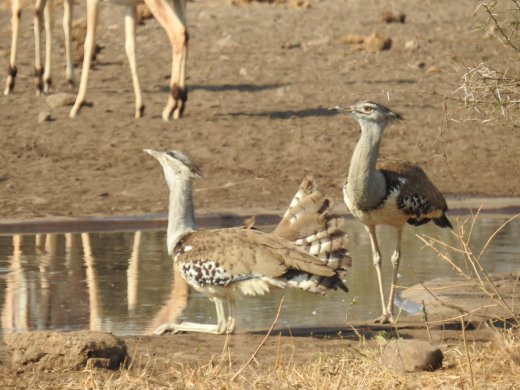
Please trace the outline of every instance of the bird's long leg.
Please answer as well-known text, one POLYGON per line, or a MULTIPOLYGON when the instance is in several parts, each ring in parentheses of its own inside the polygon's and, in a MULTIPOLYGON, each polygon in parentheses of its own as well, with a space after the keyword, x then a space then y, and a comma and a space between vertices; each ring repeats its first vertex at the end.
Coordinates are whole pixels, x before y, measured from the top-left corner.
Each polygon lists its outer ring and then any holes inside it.
POLYGON ((226 332, 229 333, 233 333, 236 328, 236 322, 234 314, 236 308, 236 304, 234 299, 230 299, 227 301, 228 305, 228 315, 226 323, 226 332))
POLYGON ((166 323, 158 327, 153 333, 159 335, 169 331, 174 333, 181 332, 195 332, 202 333, 221 334, 225 333, 227 328, 226 319, 224 308, 224 300, 215 296, 212 300, 215 304, 217 316, 217 324, 207 324, 187 322, 183 322, 179 324, 175 323, 166 323))
POLYGON ((392 255, 391 260, 393 268, 392 277, 392 282, 387 307, 387 311, 391 316, 393 312, 394 299, 396 287, 397 277, 401 254, 401 248, 402 228, 398 228, 396 231, 396 247, 392 255))
POLYGON ((373 261, 374 266, 376 270, 378 280, 379 288, 380 295, 382 304, 382 315, 375 320, 375 322, 380 323, 387 323, 392 320, 391 315, 387 310, 384 293, 383 284, 383 280, 381 266, 381 256, 380 251, 378 245, 376 233, 376 225, 364 226, 368 232, 370 238, 372 251, 373 261))
POLYGON ((137 72, 136 57, 136 18, 137 20, 136 5, 128 6, 125 19, 125 33, 126 37, 125 42, 125 48, 130 67, 135 97, 135 118, 141 118, 144 111, 144 106, 142 100, 142 94, 139 79, 137 72))

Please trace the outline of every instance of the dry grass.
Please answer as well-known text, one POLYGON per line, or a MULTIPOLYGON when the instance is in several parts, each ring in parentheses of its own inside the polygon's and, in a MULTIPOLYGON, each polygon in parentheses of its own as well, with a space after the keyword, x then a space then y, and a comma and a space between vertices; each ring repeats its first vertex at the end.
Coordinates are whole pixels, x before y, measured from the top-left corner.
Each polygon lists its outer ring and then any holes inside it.
POLYGON ((516 0, 487 1, 481 1, 475 11, 475 15, 480 18, 480 23, 476 26, 486 37, 496 39, 497 43, 509 48, 512 55, 511 59, 502 58, 498 65, 493 66, 488 63, 481 63, 477 65, 464 65, 460 84, 454 95, 461 95, 469 114, 468 119, 477 119, 483 122, 494 122, 499 120, 513 125, 520 115, 520 76, 509 69, 508 62, 512 61, 516 65, 519 59, 520 49, 520 1, 516 0))
POLYGON ((226 350, 219 356, 209 358, 207 363, 196 366, 192 365, 176 365, 164 366, 159 359, 138 364, 118 372, 112 372, 105 370, 87 370, 75 373, 70 372, 62 373, 56 378, 57 373, 31 373, 30 378, 26 375, 16 381, 18 386, 38 384, 38 388, 46 389, 59 387, 66 389, 154 389, 162 388, 181 389, 240 389, 244 388, 267 389, 397 389, 435 388, 442 389, 519 389, 520 368, 518 357, 520 346, 517 335, 511 332, 502 332, 495 330, 496 334, 495 341, 486 344, 470 343, 468 348, 472 364, 474 385, 471 384, 468 365, 463 344, 443 346, 445 356, 444 368, 436 372, 404 373, 394 372, 381 365, 378 359, 381 347, 377 342, 365 343, 352 343, 334 354, 324 353, 317 353, 306 361, 297 363, 293 356, 280 356, 275 364, 265 364, 260 357, 239 376, 235 380, 231 380, 237 369, 231 362, 233 350, 226 350))
MULTIPOLYGON (((453 232, 456 238, 457 245, 452 245, 435 238, 425 235, 418 237, 426 246, 430 248, 436 253, 438 258, 449 264, 457 276, 466 281, 477 280, 480 290, 484 293, 494 302, 504 309, 508 316, 507 318, 501 318, 501 320, 512 320, 518 326, 520 326, 520 317, 515 311, 513 305, 516 294, 514 293, 509 302, 502 296, 486 271, 482 265, 482 261, 486 252, 499 232, 510 223, 515 220, 520 218, 520 214, 513 216, 503 223, 488 239, 482 248, 479 252, 475 252, 470 244, 472 237, 472 233, 479 217, 480 209, 477 214, 459 224, 453 232), (464 266, 457 265, 456 257, 462 256, 464 262, 464 266)), ((460 309, 462 316, 469 314, 460 309)), ((520 279, 520 272, 517 278, 517 286, 520 279)), ((513 291, 517 291, 516 285, 513 291)))

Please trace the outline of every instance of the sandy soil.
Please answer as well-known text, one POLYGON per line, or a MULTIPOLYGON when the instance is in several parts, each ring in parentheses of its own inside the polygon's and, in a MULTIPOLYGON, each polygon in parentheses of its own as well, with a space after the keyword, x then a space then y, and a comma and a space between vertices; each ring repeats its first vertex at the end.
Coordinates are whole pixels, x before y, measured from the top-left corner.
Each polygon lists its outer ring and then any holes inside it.
MULTIPOLYGON (((520 196, 520 140, 515 127, 498 124, 486 125, 476 121, 451 121, 467 115, 454 101, 443 99, 457 90, 464 65, 487 61, 498 66, 510 60, 510 53, 472 28, 479 21, 472 16, 476 2, 468 0, 392 1, 392 10, 406 13, 406 23, 385 24, 381 18, 385 3, 341 0, 312 1, 312 8, 296 8, 281 4, 257 4, 233 6, 226 0, 189 2, 190 55, 188 68, 189 100, 184 119, 166 124, 159 118, 167 98, 170 61, 166 36, 154 20, 138 27, 138 68, 144 90, 146 118, 133 120, 133 94, 124 48, 123 8, 103 6, 98 42, 103 48, 93 69, 87 98, 94 106, 84 108, 77 120, 68 119, 69 106, 51 110, 52 121, 38 123, 38 113, 48 110, 44 97, 33 96, 33 33, 31 29, 31 11, 26 9, 22 23, 17 84, 13 95, 0 98, 0 218, 22 220, 56 217, 138 215, 166 211, 167 190, 158 163, 143 152, 142 148, 177 149, 187 152, 201 167, 206 179, 199 181, 194 200, 200 213, 217 211, 254 213, 259 210, 277 212, 283 209, 306 173, 314 174, 323 190, 341 202, 341 188, 358 135, 357 125, 348 118, 332 114, 326 107, 369 99, 378 100, 404 115, 407 120, 387 129, 381 156, 407 159, 421 164, 444 194, 462 196, 477 195, 511 197, 520 196), (391 37, 391 49, 371 54, 341 42, 345 34, 371 34, 375 32, 391 37)), ((195 353, 207 348, 203 362, 196 353, 195 361, 204 365, 212 354, 221 353, 224 337, 180 335, 171 337, 134 340, 130 348, 144 346, 169 362, 171 350, 185 344, 195 353)), ((0 56, 4 63, 0 76, 4 80, 10 42, 9 13, 5 3, 0 14, 0 56)), ((62 43, 55 52, 54 92, 66 92, 62 43)), ((246 346, 237 359, 243 361, 262 336, 241 336, 233 339, 233 347, 246 346)), ((297 352, 308 348, 318 352, 332 342, 319 339, 297 339, 297 352)), ((172 361, 188 363, 193 355, 174 354, 172 361)), ((24 373, 17 384, 31 386, 31 374, 24 373)), ((10 368, 2 364, 3 380, 12 380, 10 368)), ((64 377, 51 379, 51 387, 65 381, 64 377)), ((84 4, 77 5, 77 16, 84 14, 84 4)), ((153 366, 164 375, 167 366, 153 366)), ((512 72, 519 66, 516 60, 509 65, 512 72)))
MULTIPOLYGON (((463 68, 454 58, 471 65, 486 61, 504 63, 510 53, 472 28, 479 20, 472 16, 474 1, 432 1, 415 5, 403 0, 393 2, 392 10, 406 12, 406 24, 381 22, 381 13, 389 9, 378 3, 368 5, 361 1, 315 1, 310 9, 261 3, 234 7, 224 0, 189 2, 190 56, 188 69, 189 103, 184 119, 166 124, 159 118, 166 100, 170 66, 169 49, 165 34, 153 19, 138 27, 138 61, 147 109, 145 119, 133 120, 133 94, 123 43, 123 8, 103 5, 98 43, 103 47, 93 71, 87 98, 94 106, 85 108, 75 121, 68 118, 69 107, 59 107, 51 111, 53 121, 38 123, 38 114, 46 109, 45 97, 34 97, 32 74, 33 42, 29 9, 23 13, 17 84, 13 95, 0 98, 0 217, 12 219, 98 215, 135 215, 165 211, 167 192, 158 163, 142 152, 142 148, 179 149, 189 153, 205 174, 196 191, 196 205, 200 212, 220 210, 282 210, 306 172, 315 174, 321 187, 340 201, 340 190, 358 134, 357 125, 345 116, 334 115, 325 108, 371 98, 381 102, 404 115, 407 120, 387 129, 381 156, 407 159, 421 164, 444 194, 520 196, 520 138, 513 127, 449 121, 443 128, 444 96, 456 91, 463 68), (373 55, 340 41, 347 34, 370 34, 374 32, 391 37, 392 48, 373 55), (414 40, 419 47, 412 51, 404 46, 414 40)), ((56 29, 60 35, 54 57, 54 92, 67 92, 62 70, 64 65, 60 22, 61 8, 57 8, 56 29)), ((0 53, 7 65, 10 41, 9 12, 0 13, 0 53)), ((449 116, 464 116, 454 102, 448 100, 449 116)), ((83 5, 77 5, 76 16, 84 13, 83 5)), ((5 65, 0 76, 5 79, 5 65)))

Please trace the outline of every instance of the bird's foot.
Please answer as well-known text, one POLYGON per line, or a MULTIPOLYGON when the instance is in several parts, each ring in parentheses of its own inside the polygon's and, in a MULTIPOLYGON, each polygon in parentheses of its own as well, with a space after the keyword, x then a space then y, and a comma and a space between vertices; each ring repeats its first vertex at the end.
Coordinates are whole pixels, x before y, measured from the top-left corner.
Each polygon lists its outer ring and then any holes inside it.
POLYGON ((153 333, 156 335, 161 335, 168 332, 174 333, 178 333, 181 331, 177 329, 177 325, 179 324, 173 323, 164 323, 155 329, 153 333))
POLYGON ((383 314, 379 317, 377 318, 372 322, 382 324, 395 323, 395 321, 392 315, 388 314, 383 314))
POLYGON ((226 323, 226 333, 231 334, 233 333, 236 328, 236 324, 235 319, 234 317, 229 317, 226 323))

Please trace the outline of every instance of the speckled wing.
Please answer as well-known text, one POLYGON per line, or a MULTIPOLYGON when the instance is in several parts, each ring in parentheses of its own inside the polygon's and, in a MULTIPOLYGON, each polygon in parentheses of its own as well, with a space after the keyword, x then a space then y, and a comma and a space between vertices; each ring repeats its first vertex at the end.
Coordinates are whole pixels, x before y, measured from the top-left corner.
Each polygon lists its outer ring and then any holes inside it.
POLYGON ((384 174, 387 181, 387 186, 394 186, 399 187, 399 194, 397 198, 397 206, 404 212, 412 217, 419 218, 438 218, 442 217, 443 213, 448 210, 447 204, 443 196, 429 179, 423 170, 418 166, 409 162, 397 160, 379 160, 376 167, 384 174))
POLYGON ((320 260, 308 254, 289 241, 260 231, 237 228, 209 230, 196 231, 188 234, 180 240, 174 251, 174 256, 179 264, 213 262, 232 277, 253 274, 276 278, 283 275, 290 269, 299 270, 317 275, 331 277, 336 273, 320 260))

